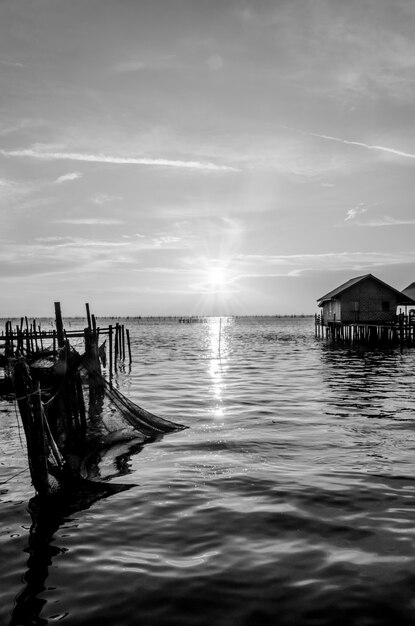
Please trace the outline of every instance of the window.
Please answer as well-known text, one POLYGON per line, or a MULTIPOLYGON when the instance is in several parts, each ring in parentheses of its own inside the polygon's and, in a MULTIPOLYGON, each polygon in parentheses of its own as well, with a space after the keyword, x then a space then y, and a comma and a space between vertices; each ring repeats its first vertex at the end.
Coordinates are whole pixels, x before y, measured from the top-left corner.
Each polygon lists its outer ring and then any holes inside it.
POLYGON ((389 311, 390 309, 390 302, 388 301, 382 301, 382 311, 389 311))

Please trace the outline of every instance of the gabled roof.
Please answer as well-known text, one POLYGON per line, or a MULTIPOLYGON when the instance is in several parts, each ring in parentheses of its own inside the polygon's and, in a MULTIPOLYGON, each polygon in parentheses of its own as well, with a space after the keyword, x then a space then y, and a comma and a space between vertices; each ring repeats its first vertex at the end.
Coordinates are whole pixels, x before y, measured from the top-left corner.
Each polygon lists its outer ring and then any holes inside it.
POLYGON ((336 288, 320 298, 318 300, 319 303, 322 303, 331 299, 342 293, 351 287, 363 280, 371 276, 371 273, 366 275, 357 277, 351 279, 345 283, 336 288))
MULTIPOLYGON (((368 274, 351 279, 325 295, 318 299, 319 306, 322 306, 324 302, 328 301, 342 294, 357 284, 366 280, 371 279, 388 288, 397 295, 397 304, 415 304, 414 300, 406 294, 397 290, 376 277, 369 273, 368 274)), ((413 283, 414 287, 415 283, 413 283)))
POLYGON ((412 299, 415 299, 415 282, 414 282, 409 285, 409 286, 402 290, 402 293, 406 296, 412 299))

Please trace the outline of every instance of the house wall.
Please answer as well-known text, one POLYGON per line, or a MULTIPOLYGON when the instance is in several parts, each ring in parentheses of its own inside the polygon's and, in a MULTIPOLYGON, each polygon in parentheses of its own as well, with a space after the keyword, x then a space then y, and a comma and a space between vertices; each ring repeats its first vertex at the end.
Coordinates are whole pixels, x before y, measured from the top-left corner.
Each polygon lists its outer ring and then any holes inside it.
POLYGON ((354 321, 366 322, 383 323, 393 321, 396 314, 397 302, 397 295, 386 286, 380 284, 373 280, 369 279, 354 286, 345 293, 340 296, 341 300, 342 322, 356 322, 354 321))
POLYGON ((325 326, 328 322, 337 321, 341 321, 341 301, 338 299, 334 299, 330 301, 325 303, 324 304, 322 313, 323 317, 323 323, 325 326))

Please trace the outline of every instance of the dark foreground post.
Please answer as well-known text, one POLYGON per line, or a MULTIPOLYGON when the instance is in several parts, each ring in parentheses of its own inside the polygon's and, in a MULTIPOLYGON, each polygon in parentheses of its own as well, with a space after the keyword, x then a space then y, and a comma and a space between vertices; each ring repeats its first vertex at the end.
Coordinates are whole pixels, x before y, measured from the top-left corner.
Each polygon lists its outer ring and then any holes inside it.
POLYGON ((89 303, 87 303, 85 304, 87 317, 88 327, 90 329, 92 328, 91 317, 89 303))
POLYGON ((13 380, 18 404, 27 443, 27 449, 29 465, 33 485, 38 494, 44 496, 49 494, 50 490, 47 461, 47 455, 45 435, 43 424, 42 409, 39 385, 34 385, 30 375, 26 362, 22 360, 17 362, 14 368, 13 380))
POLYGON ((60 302, 56 302, 54 303, 55 307, 55 313, 56 325, 58 345, 58 348, 62 348, 65 344, 63 325, 60 302))

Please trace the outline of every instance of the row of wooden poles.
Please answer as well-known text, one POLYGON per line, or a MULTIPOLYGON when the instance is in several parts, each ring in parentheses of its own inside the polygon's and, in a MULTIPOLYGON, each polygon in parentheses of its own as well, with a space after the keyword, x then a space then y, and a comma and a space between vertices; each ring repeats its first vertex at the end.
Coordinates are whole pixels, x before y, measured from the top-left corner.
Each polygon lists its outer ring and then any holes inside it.
POLYGON ((403 315, 399 315, 396 322, 391 324, 376 324, 353 322, 355 323, 343 323, 334 321, 324 322, 322 316, 316 314, 315 319, 315 334, 316 338, 324 337, 330 340, 334 343, 341 341, 347 343, 372 343, 395 344, 415 346, 415 325, 410 323, 407 317, 403 315))
POLYGON ((108 365, 110 379, 120 361, 125 362, 127 358, 130 365, 132 361, 131 344, 129 331, 124 325, 119 323, 103 328, 97 326, 96 317, 90 313, 90 308, 88 302, 86 306, 87 328, 80 330, 68 330, 64 329, 60 302, 54 302, 55 312, 56 329, 48 330, 43 330, 35 319, 30 323, 27 317, 21 318, 20 325, 13 326, 11 321, 6 322, 5 329, 1 334, 0 338, 4 343, 6 356, 12 356, 18 354, 32 357, 39 353, 45 352, 49 350, 54 354, 65 345, 66 340, 74 338, 84 338, 86 347, 87 343, 86 335, 90 333, 97 344, 100 338, 104 338, 104 343, 108 338, 108 365), (52 344, 48 349, 45 345, 46 340, 51 340, 52 344))

